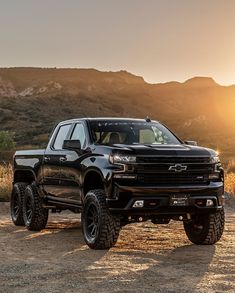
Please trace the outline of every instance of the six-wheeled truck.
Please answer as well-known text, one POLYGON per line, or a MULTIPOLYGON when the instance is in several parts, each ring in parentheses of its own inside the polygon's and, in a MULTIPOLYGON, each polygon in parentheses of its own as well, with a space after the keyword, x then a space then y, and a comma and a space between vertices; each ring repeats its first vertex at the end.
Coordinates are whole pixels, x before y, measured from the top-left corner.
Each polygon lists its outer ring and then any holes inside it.
POLYGON ((86 118, 65 121, 58 124, 53 131, 46 149, 17 151, 14 157, 14 179, 11 200, 11 212, 12 220, 15 225, 26 226, 28 230, 37 231, 44 229, 47 224, 49 209, 53 212, 60 212, 67 209, 76 213, 81 213, 82 228, 85 242, 93 249, 106 249, 111 247, 116 243, 121 227, 130 223, 150 220, 155 224, 165 224, 173 220, 182 221, 186 233, 190 241, 196 244, 213 244, 219 240, 223 232, 224 226, 224 173, 218 156, 214 150, 197 146, 194 141, 182 141, 165 126, 158 122, 147 119, 103 118, 86 118))

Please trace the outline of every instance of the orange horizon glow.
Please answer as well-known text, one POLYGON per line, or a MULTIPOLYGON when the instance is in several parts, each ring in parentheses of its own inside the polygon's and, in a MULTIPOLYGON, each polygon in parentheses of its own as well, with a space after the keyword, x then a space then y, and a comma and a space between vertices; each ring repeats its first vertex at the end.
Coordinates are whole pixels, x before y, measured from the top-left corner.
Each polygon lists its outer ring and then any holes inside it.
POLYGON ((43 1, 13 1, 0 1, 0 26, 1 46, 0 67, 17 67, 22 66, 29 67, 34 66, 39 67, 94 68, 104 71, 115 71, 124 70, 143 77, 149 83, 162 83, 172 81, 182 82, 195 76, 210 76, 219 84, 224 85, 235 85, 235 20, 234 16, 235 6, 235 1, 203 0, 194 1, 182 0, 173 1, 167 0, 152 0, 144 1, 138 0, 120 1, 110 0, 90 1, 72 0, 68 2, 59 0, 43 1))

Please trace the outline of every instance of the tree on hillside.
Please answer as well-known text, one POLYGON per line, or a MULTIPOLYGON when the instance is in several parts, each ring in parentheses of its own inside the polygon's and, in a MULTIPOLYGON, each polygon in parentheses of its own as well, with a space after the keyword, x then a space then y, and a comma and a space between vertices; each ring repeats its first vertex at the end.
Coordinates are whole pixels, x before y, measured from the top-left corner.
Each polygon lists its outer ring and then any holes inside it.
POLYGON ((5 131, 0 131, 0 151, 9 151, 13 149, 14 149, 15 145, 14 137, 14 133, 13 132, 5 131))

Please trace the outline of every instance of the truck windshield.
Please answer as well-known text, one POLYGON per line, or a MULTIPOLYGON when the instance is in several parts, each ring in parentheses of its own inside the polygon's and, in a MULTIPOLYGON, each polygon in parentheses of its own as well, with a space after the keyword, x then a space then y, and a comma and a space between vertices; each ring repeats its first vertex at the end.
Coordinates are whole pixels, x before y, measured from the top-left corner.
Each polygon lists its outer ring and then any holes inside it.
POLYGON ((90 121, 90 125, 93 139, 96 144, 108 145, 119 144, 131 145, 138 144, 158 145, 177 144, 181 144, 181 142, 165 127, 161 124, 157 122, 146 122, 118 121, 111 121, 105 120, 103 121, 90 121))

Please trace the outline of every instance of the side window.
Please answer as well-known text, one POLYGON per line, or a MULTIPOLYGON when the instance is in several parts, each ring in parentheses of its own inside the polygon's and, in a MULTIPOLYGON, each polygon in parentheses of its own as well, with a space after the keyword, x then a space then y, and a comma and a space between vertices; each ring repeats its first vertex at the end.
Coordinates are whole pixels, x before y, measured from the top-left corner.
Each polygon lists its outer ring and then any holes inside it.
POLYGON ((80 140, 81 144, 81 147, 84 148, 86 141, 86 137, 84 127, 82 124, 78 123, 75 127, 72 134, 71 139, 72 140, 80 140))
POLYGON ((68 125, 62 125, 59 130, 57 134, 56 138, 54 142, 54 146, 53 144, 54 149, 59 150, 61 150, 63 145, 63 143, 66 137, 71 126, 71 124, 66 124, 68 125))

